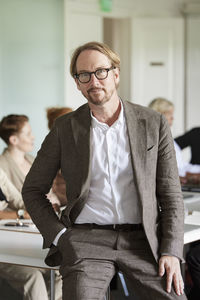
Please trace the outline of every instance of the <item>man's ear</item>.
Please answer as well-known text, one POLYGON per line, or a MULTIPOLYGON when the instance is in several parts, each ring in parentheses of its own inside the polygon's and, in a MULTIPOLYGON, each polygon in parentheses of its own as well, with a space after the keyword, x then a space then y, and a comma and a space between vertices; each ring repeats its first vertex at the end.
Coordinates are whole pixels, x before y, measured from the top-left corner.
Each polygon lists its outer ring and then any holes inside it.
POLYGON ((9 138, 9 144, 13 145, 14 147, 18 142, 18 137, 15 135, 11 135, 9 138))
POLYGON ((114 72, 114 76, 116 84, 118 85, 120 80, 120 72, 119 68, 117 68, 113 70, 114 72))

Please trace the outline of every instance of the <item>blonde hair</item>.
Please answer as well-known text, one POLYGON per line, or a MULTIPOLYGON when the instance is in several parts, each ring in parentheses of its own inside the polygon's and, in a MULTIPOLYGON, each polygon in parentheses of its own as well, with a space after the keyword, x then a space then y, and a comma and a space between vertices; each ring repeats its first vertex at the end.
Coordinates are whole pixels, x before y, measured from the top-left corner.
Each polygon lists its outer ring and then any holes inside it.
POLYGON ((154 98, 156 99, 152 100, 148 106, 150 108, 154 110, 163 114, 167 112, 172 108, 174 108, 174 104, 170 101, 164 98, 154 98))
POLYGON ((75 50, 72 55, 70 67, 70 73, 72 77, 77 74, 77 70, 76 65, 77 60, 80 53, 86 50, 94 50, 98 51, 106 56, 111 61, 111 65, 116 68, 120 69, 120 58, 118 54, 113 51, 105 44, 94 41, 95 42, 90 42, 85 44, 81 46, 76 49, 75 50))

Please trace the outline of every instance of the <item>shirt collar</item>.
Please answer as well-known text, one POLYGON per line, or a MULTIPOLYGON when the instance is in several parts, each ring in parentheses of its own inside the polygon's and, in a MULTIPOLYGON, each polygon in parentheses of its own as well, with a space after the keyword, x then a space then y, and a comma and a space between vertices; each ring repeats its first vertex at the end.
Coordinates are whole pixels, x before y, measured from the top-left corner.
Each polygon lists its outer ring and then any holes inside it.
POLYGON ((121 100, 120 101, 121 105, 121 109, 117 120, 111 125, 113 126, 109 126, 105 123, 98 121, 94 115, 93 114, 91 110, 90 111, 91 116, 92 120, 92 128, 98 127, 104 129, 104 130, 108 130, 110 128, 115 128, 123 124, 124 124, 124 118, 125 120, 124 111, 123 104, 121 100))

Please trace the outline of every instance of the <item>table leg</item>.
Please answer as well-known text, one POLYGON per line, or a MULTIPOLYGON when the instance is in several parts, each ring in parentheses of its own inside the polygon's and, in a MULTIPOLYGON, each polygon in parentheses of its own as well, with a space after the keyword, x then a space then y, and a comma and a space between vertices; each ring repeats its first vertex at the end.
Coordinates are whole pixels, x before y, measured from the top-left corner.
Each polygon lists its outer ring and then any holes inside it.
POLYGON ((55 270, 53 269, 51 269, 51 273, 50 286, 50 300, 55 300, 55 270))

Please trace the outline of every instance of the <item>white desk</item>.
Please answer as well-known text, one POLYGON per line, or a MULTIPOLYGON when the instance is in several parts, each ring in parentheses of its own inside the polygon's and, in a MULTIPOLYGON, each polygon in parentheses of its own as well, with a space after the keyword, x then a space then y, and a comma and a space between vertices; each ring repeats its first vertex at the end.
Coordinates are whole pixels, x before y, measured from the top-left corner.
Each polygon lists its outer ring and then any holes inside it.
POLYGON ((188 207, 189 212, 191 213, 193 211, 200 211, 200 193, 185 192, 182 194, 189 198, 185 198, 184 200, 184 204, 187 209, 188 207), (192 197, 189 197, 190 195, 192 197))
MULTIPOLYGON (((51 268, 44 263, 44 259, 49 249, 42 249, 42 245, 43 241, 42 237, 36 228, 32 226, 28 227, 8 227, 4 226, 5 220, 0 220, 0 262, 20 265, 40 268, 51 269, 51 300, 55 299, 54 298, 54 269, 51 268)), ((184 228, 184 245, 200 239, 200 225, 187 224, 187 219, 186 217, 184 228)), ((195 210, 200 212, 200 194, 194 192, 192 197, 184 199, 184 203, 190 213, 195 210)), ((192 193, 183 193, 186 194, 192 194, 192 193)), ((8 220, 5 221, 8 222, 8 220)))
POLYGON ((200 193, 197 193, 185 192, 182 194, 189 196, 189 195, 192 197, 185 198, 184 201, 184 205, 187 210, 189 214, 189 215, 185 217, 184 232, 184 244, 187 244, 195 241, 200 240, 200 217, 199 215, 199 220, 197 223, 197 219, 192 213, 196 212, 200 212, 200 193))
POLYGON ((42 245, 43 241, 42 237, 38 230, 33 226, 29 225, 29 227, 8 227, 3 224, 14 220, 0 220, 0 262, 25 266, 40 268, 47 269, 51 269, 51 300, 54 300, 55 296, 54 285, 54 270, 59 268, 51 268, 44 263, 44 259, 49 249, 42 249, 42 245))
POLYGON ((198 225, 184 224, 184 245, 195 241, 200 240, 200 226, 198 225))

